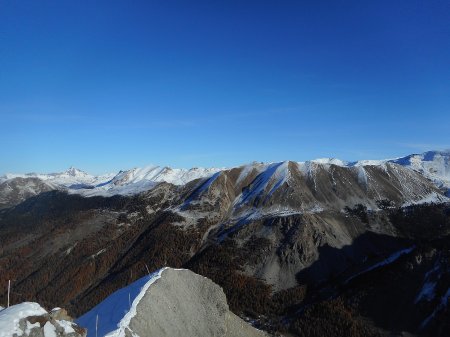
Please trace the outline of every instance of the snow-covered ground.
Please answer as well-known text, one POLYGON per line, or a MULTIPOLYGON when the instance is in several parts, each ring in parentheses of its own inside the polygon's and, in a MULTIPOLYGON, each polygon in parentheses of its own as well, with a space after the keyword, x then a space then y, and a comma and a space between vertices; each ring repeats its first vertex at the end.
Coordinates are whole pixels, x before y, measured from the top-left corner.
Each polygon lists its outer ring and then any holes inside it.
MULTIPOLYGON (((39 305, 39 304, 31 302, 24 302, 19 304, 11 306, 0 311, 0 337, 11 337, 15 334, 19 336, 26 332, 21 329, 19 325, 19 321, 25 317, 34 316, 39 316, 47 313, 48 312, 39 305)), ((30 330, 32 327, 29 321, 26 330, 30 330)))
MULTIPOLYGON (((43 334, 44 337, 54 337, 61 336, 61 332, 65 335, 69 334, 73 336, 79 336, 75 330, 72 322, 61 319, 57 319, 51 318, 51 315, 37 303, 33 302, 24 302, 5 308, 0 307, 0 337, 6 337, 35 336, 43 334), (32 323, 34 321, 26 319, 34 316, 41 316, 42 320, 32 323)), ((55 308, 53 311, 60 308, 55 308)))

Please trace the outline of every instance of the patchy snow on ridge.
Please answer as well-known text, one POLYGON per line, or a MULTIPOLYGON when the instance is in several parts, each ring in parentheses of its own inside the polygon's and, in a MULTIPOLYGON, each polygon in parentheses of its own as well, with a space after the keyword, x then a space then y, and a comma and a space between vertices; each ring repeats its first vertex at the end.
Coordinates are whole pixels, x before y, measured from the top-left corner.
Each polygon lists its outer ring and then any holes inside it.
POLYGON ((234 206, 237 209, 255 199, 259 198, 264 194, 266 199, 271 196, 278 188, 288 181, 290 176, 289 167, 289 162, 283 162, 275 163, 267 165, 264 169, 240 195, 236 200, 234 206))
POLYGON ((447 196, 450 196, 450 149, 445 151, 430 151, 420 154, 414 154, 404 157, 391 160, 391 162, 395 163, 416 171, 422 174, 426 177, 434 182, 439 188, 444 188, 447 192, 447 196))
POLYGON ((407 202, 402 205, 402 207, 406 207, 414 205, 427 204, 433 204, 431 203, 437 204, 450 201, 450 198, 444 196, 433 192, 422 198, 418 200, 407 202))

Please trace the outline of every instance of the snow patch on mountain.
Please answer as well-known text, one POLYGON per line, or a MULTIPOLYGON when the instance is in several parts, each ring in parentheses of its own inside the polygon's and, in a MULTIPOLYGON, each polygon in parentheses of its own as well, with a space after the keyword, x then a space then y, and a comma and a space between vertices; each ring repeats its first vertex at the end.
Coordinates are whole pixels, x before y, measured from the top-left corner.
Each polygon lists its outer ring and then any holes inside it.
POLYGON ((397 260, 398 259, 403 255, 408 254, 415 249, 415 246, 411 246, 413 247, 406 248, 396 252, 392 254, 383 260, 353 275, 347 279, 344 283, 345 284, 346 284, 352 280, 360 275, 361 275, 378 268, 385 265, 390 264, 397 260))
POLYGON ((421 323, 421 327, 422 329, 428 325, 429 323, 438 312, 444 309, 447 305, 450 298, 450 288, 448 288, 446 292, 442 298, 438 305, 432 313, 421 323))

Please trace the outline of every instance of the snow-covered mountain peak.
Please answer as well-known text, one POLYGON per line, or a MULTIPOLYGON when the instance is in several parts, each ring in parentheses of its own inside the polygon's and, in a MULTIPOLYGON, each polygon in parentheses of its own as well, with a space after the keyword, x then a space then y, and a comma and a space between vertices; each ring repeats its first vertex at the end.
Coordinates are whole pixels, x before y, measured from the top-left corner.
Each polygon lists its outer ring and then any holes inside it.
POLYGON ((80 176, 84 177, 89 176, 89 174, 83 171, 72 166, 69 169, 64 172, 63 173, 63 174, 74 177, 80 176))
POLYGON ((349 163, 349 166, 361 167, 368 166, 383 166, 386 164, 387 160, 362 160, 351 163, 349 163))
POLYGON ((311 160, 311 162, 319 164, 331 165, 344 166, 348 166, 348 162, 335 158, 319 158, 317 159, 311 160))
POLYGON ((133 184, 142 181, 163 182, 167 182, 176 185, 183 185, 190 181, 200 178, 205 178, 221 170, 217 168, 205 168, 179 169, 175 169, 165 166, 166 167, 154 166, 148 166, 141 168, 134 168, 130 170, 120 172, 110 181, 115 185, 123 185, 132 183, 133 184))

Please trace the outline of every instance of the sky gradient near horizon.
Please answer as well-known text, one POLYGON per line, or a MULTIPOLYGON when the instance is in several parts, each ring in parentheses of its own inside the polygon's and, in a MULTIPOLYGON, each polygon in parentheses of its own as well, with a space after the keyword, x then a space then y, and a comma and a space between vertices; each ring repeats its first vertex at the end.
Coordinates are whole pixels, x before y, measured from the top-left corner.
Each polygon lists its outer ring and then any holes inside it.
POLYGON ((450 3, 445 1, 154 1, 0 1, 0 172, 56 172, 74 166, 95 174, 151 164, 190 168, 195 166, 216 167, 233 166, 253 161, 305 160, 323 157, 336 157, 344 160, 379 159, 450 147, 450 3))

